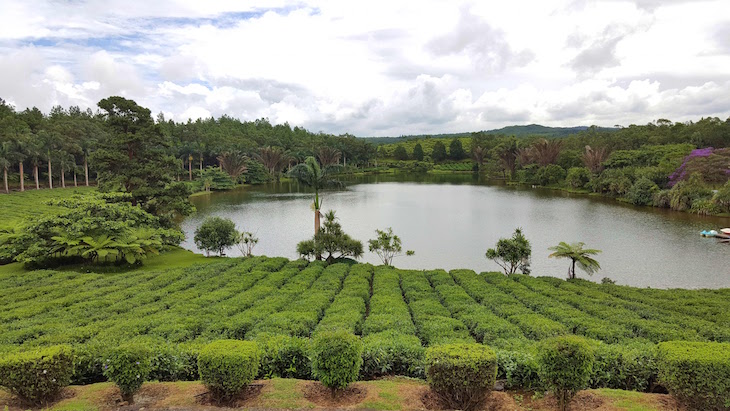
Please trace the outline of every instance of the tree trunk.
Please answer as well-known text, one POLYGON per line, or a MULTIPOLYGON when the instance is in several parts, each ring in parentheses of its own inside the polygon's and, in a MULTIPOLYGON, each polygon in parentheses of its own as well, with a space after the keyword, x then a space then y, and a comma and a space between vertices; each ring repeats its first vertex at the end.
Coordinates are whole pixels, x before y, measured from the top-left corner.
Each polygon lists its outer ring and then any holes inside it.
POLYGON ((65 183, 65 169, 63 164, 62 162, 61 169, 61 176, 62 188, 66 188, 65 183))
POLYGON ((53 189, 52 175, 52 168, 51 161, 49 158, 48 163, 48 170, 49 188, 52 189, 53 189))
MULTIPOLYGON (((319 209, 315 209, 315 228, 314 226, 315 232, 315 238, 320 229, 320 217, 321 215, 319 209)), ((318 260, 322 260, 322 258, 321 254, 317 254, 316 259, 318 260)))
POLYGON ((77 180, 77 176, 75 168, 73 174, 74 187, 78 187, 77 180))
POLYGON ((201 152, 200 154, 199 169, 201 173, 201 177, 202 176, 203 166, 203 155, 201 152))
POLYGON ((21 192, 24 191, 24 169, 23 167, 24 165, 22 161, 20 161, 19 164, 20 184, 20 190, 21 192))
POLYGON ((192 155, 189 159, 189 180, 192 181, 192 155))
POLYGON ((38 191, 39 187, 39 171, 38 166, 36 163, 34 166, 34 176, 36 188, 38 191))
POLYGON ((89 184, 89 180, 88 165, 87 158, 85 154, 84 159, 85 178, 85 184, 88 188, 89 184))
POLYGON ((8 193, 9 193, 8 180, 8 171, 7 167, 4 167, 4 182, 5 192, 8 193))
POLYGON ((575 264, 576 262, 573 258, 571 267, 570 271, 570 275, 569 278, 571 279, 575 279, 575 264))

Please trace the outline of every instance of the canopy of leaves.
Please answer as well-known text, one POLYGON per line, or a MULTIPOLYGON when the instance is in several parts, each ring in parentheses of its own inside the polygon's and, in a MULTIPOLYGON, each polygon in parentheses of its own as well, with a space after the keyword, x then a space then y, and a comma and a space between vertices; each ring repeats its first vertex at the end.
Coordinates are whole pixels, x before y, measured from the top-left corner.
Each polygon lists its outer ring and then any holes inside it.
POLYGON ((297 251, 303 258, 315 258, 319 256, 326 256, 326 260, 330 263, 334 262, 336 259, 348 257, 357 258, 361 257, 363 253, 363 246, 361 242, 353 239, 342 230, 341 224, 337 222, 337 218, 334 211, 330 210, 325 215, 325 220, 322 227, 313 239, 300 242, 297 246, 297 251))
POLYGON ((224 250, 233 246, 239 243, 240 235, 236 229, 235 223, 230 219, 218 217, 209 217, 195 230, 194 239, 196 246, 207 253, 215 252, 222 256, 224 255, 224 250))
POLYGON ((183 238, 183 233, 176 229, 167 229, 162 226, 159 218, 148 213, 138 206, 134 206, 129 203, 130 194, 98 194, 59 200, 52 200, 48 203, 61 210, 55 215, 44 215, 27 219, 23 225, 23 229, 9 241, 10 248, 17 251, 13 259, 30 265, 41 266, 81 260, 96 262, 117 261, 125 260, 130 263, 137 263, 150 254, 156 254, 163 246, 179 244, 183 238))
POLYGON ((515 274, 518 270, 525 274, 530 274, 530 269, 531 245, 522 232, 521 228, 517 228, 511 238, 500 238, 495 248, 488 249, 486 253, 487 258, 494 261, 503 269, 506 275, 515 274))

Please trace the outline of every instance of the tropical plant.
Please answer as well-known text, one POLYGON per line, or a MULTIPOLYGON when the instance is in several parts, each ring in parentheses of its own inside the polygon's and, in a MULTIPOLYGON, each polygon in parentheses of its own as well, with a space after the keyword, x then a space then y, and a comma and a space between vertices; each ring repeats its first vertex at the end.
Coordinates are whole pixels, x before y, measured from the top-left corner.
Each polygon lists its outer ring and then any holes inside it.
POLYGON ((487 250, 486 255, 487 258, 494 261, 503 269, 506 275, 514 274, 519 270, 524 274, 530 274, 530 265, 531 247, 529 241, 524 235, 521 228, 517 228, 511 238, 500 238, 495 248, 487 250))
POLYGON ((568 279, 572 279, 576 278, 575 273, 575 268, 576 264, 584 271, 590 275, 591 275, 600 269, 600 263, 591 257, 591 255, 596 255, 602 251, 595 249, 584 249, 583 246, 586 245, 582 242, 573 243, 569 244, 561 241, 557 246, 551 247, 548 249, 554 252, 548 256, 551 258, 567 258, 571 260, 571 264, 568 270, 568 279))
POLYGON ((3 170, 4 191, 9 194, 8 177, 8 170, 13 162, 13 155, 12 144, 9 140, 4 142, 0 143, 0 166, 3 170))
POLYGON ((609 150, 605 147, 601 147, 596 149, 590 148, 592 147, 586 144, 585 150, 581 158, 585 167, 589 169, 594 174, 600 173, 603 169, 603 162, 608 158, 609 150))
POLYGON ((294 178, 300 183, 313 188, 314 190, 314 201, 313 206, 315 218, 314 219, 314 231, 315 235, 320 231, 320 222, 322 202, 319 195, 319 191, 324 188, 330 186, 339 186, 340 183, 328 177, 326 169, 321 168, 314 157, 306 157, 305 162, 295 166, 290 170, 289 175, 294 178))
POLYGON ((238 232, 236 245, 239 250, 244 257, 248 257, 252 255, 253 249, 259 240, 253 233, 245 231, 238 232))
POLYGON ((479 172, 481 172, 485 161, 488 155, 488 150, 484 148, 481 146, 477 146, 473 148, 472 153, 472 157, 476 163, 477 163, 479 172))
POLYGON ((326 262, 331 263, 337 259, 347 257, 359 258, 363 253, 363 246, 361 242, 353 239, 343 231, 341 225, 337 222, 337 218, 334 211, 330 210, 325 215, 325 221, 321 230, 315 235, 313 239, 303 241, 297 244, 297 251, 302 257, 309 258, 319 258, 326 253, 326 262))
POLYGON ((342 157, 342 153, 338 150, 334 148, 327 146, 321 146, 317 152, 317 158, 323 168, 325 168, 336 165, 338 164, 341 157, 342 157))
MULTIPOLYGON (((368 241, 369 247, 369 251, 377 254, 385 266, 390 266, 394 257, 402 255, 402 245, 401 240, 397 235, 393 234, 392 228, 388 226, 387 230, 376 230, 377 237, 368 241)), ((409 256, 414 255, 414 251, 408 249, 405 254, 409 256)))
MULTIPOLYGON (((238 152, 225 152, 217 157, 221 168, 230 176, 233 181, 237 181, 241 175, 247 172, 247 157, 238 152)), ((201 173, 202 171, 202 160, 201 162, 201 173)))
POLYGON ((285 151, 282 148, 269 146, 261 148, 255 156, 267 169, 273 178, 274 177, 278 182, 281 170, 288 165, 289 157, 285 151))
POLYGON ((207 256, 212 251, 217 252, 220 256, 224 256, 224 250, 233 246, 239 241, 239 235, 236 230, 235 223, 230 219, 218 217, 209 217, 195 230, 194 241, 197 247, 205 251, 207 256))

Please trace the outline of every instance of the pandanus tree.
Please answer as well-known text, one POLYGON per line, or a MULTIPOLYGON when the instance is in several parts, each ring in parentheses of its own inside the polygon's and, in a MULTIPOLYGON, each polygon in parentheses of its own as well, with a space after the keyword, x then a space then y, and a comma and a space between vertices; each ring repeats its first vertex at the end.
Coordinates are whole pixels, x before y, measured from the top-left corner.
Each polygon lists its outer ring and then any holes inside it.
POLYGON ((220 155, 217 158, 222 169, 235 181, 243 174, 247 172, 247 157, 239 152, 225 152, 220 155))
POLYGON ((342 154, 339 150, 328 146, 322 146, 317 151, 317 157, 322 167, 326 168, 334 165, 338 164, 342 154))
POLYGON ((322 168, 315 158, 310 156, 306 158, 304 162, 295 166, 290 170, 289 175, 300 183, 313 188, 314 190, 314 201, 313 205, 314 211, 314 230, 316 236, 320 229, 320 219, 321 215, 320 211, 322 203, 319 194, 320 189, 330 186, 337 186, 341 184, 327 175, 326 169, 322 168))
POLYGON ((284 167, 289 163, 289 155, 282 149, 278 147, 272 147, 268 146, 261 149, 255 156, 267 169, 272 176, 279 180, 279 174, 284 167))
POLYGON ((548 256, 551 258, 567 258, 571 260, 571 264, 568 271, 568 279, 576 279, 575 272, 576 263, 583 271, 591 275, 600 269, 600 264, 590 256, 600 253, 602 251, 595 249, 584 249, 583 246, 586 245, 582 242, 573 243, 569 244, 561 241, 557 246, 551 247, 548 249, 554 252, 548 256))
POLYGON ((478 165, 478 169, 481 173, 483 165, 488 154, 488 150, 487 150, 481 146, 477 146, 473 148, 472 153, 472 157, 477 164, 478 165))

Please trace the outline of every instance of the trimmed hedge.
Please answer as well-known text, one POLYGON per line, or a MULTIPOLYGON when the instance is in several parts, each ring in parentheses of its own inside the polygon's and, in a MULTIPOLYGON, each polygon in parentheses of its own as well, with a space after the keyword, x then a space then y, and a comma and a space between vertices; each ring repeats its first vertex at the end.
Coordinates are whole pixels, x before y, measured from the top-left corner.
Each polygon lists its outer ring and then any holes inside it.
POLYGON ((73 366, 74 358, 72 349, 68 346, 55 346, 33 351, 4 355, 0 361, 0 386, 4 387, 25 402, 36 405, 46 404, 56 398, 62 389, 70 383, 73 372, 73 366))
POLYGON ((363 347, 360 338, 344 330, 337 331, 323 332, 315 336, 312 342, 312 371, 315 377, 324 385, 334 390, 346 388, 349 384, 357 380, 363 360, 362 355, 363 347))
POLYGON ((198 367, 201 381, 209 390, 214 400, 219 401, 230 401, 240 394, 257 375, 261 358, 259 349, 256 342, 232 340, 219 340, 206 345, 198 355, 198 367))
POLYGON ((497 358, 494 352, 489 347, 479 344, 447 344, 431 347, 426 351, 427 377, 430 387, 450 409, 473 410, 483 405, 488 398, 496 380, 497 370, 497 358))
POLYGON ((606 388, 639 391, 643 392, 650 391, 656 384, 658 371, 656 362, 657 358, 656 344, 651 343, 636 342, 618 345, 598 344, 595 350, 595 360, 590 381, 590 388, 606 388))
POLYGON ((148 378, 152 367, 152 352, 145 345, 132 343, 112 348, 107 351, 106 358, 103 367, 104 376, 114 383, 119 387, 123 400, 132 403, 134 395, 148 378))
POLYGON ((594 349, 586 339, 578 336, 571 335, 550 338, 540 342, 538 346, 538 356, 540 364, 540 375, 543 382, 557 397, 561 410, 567 410, 568 404, 577 391, 587 387, 594 362, 594 349))
POLYGON ((730 343, 709 343, 678 341, 661 343, 658 347, 659 380, 668 388, 669 392, 690 409, 697 410, 717 411, 730 409, 730 343))

